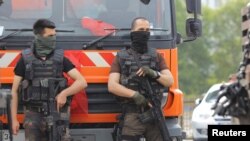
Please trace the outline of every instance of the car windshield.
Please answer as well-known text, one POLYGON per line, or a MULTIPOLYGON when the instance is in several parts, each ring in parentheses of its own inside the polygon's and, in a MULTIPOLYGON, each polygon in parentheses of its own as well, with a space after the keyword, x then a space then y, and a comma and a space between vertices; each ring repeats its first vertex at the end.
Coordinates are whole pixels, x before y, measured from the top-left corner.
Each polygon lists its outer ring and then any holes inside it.
POLYGON ((206 102, 209 103, 215 102, 219 95, 220 88, 219 90, 219 88, 213 89, 215 88, 211 88, 214 90, 209 90, 207 95, 205 99, 206 102))
MULTIPOLYGON (((144 4, 139 0, 7 0, 1 5, 0 10, 0 25, 5 27, 3 29, 25 29, 32 28, 33 23, 40 18, 48 18, 56 23, 57 29, 68 30, 74 30, 74 32, 62 33, 58 33, 58 35, 63 36, 103 36, 111 32, 110 30, 105 30, 103 29, 124 28, 130 28, 132 20, 136 17, 145 17, 149 19, 151 28, 164 29, 166 31, 151 31, 151 35, 158 35, 162 36, 167 37, 166 35, 171 35, 171 15, 170 0, 151 0, 148 5, 144 4)), ((130 31, 121 31, 121 33, 117 33, 117 36, 126 34, 130 31)), ((32 32, 25 32, 20 34, 32 35, 32 32)), ((7 36, 11 31, 6 31, 2 33, 7 36)))

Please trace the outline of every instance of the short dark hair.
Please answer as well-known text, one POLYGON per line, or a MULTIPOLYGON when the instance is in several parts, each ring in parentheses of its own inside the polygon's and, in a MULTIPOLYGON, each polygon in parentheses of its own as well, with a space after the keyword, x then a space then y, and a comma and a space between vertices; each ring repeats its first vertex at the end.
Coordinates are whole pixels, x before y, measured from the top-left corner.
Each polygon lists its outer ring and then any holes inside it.
POLYGON ((47 19, 39 19, 34 23, 33 27, 33 31, 35 35, 40 34, 40 35, 43 34, 44 30, 44 28, 52 28, 52 29, 56 28, 55 23, 47 19))
POLYGON ((137 17, 134 19, 133 20, 131 24, 131 30, 135 28, 136 21, 139 20, 143 20, 148 21, 148 19, 144 17, 137 17))

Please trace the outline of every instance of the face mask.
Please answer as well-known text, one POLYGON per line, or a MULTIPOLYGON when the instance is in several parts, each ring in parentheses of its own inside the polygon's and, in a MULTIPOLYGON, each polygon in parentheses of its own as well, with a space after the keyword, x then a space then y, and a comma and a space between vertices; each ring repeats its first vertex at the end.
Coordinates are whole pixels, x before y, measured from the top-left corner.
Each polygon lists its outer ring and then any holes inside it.
POLYGON ((131 32, 130 35, 132 43, 132 49, 139 53, 142 53, 140 54, 147 52, 148 48, 147 42, 148 42, 150 34, 150 32, 146 31, 133 31, 135 32, 131 32))
POLYGON ((36 46, 34 46, 36 54, 40 57, 45 57, 51 53, 55 48, 56 40, 56 36, 54 36, 42 37, 41 35, 37 35, 35 36, 34 45, 36 46))

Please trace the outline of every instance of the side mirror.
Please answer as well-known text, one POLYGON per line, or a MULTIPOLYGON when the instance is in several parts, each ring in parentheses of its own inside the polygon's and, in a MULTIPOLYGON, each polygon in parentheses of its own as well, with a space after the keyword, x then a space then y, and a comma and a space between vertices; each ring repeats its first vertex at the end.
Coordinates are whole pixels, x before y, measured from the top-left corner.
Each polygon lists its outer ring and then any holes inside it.
POLYGON ((202 23, 200 19, 190 18, 186 20, 186 33, 188 37, 200 37, 202 34, 202 23))
POLYGON ((196 106, 200 104, 202 100, 201 98, 197 98, 196 100, 195 98, 195 104, 196 106))
POLYGON ((192 13, 201 14, 201 0, 186 0, 187 10, 187 12, 191 14, 192 13))
POLYGON ((196 38, 201 36, 202 34, 202 23, 200 19, 198 19, 198 15, 202 14, 201 13, 201 0, 186 0, 187 11, 189 14, 193 14, 193 18, 190 18, 186 20, 186 34, 188 37, 188 39, 183 40, 183 42, 187 42, 195 40, 196 38))
POLYGON ((0 0, 0 7, 3 2, 3 0, 0 0))

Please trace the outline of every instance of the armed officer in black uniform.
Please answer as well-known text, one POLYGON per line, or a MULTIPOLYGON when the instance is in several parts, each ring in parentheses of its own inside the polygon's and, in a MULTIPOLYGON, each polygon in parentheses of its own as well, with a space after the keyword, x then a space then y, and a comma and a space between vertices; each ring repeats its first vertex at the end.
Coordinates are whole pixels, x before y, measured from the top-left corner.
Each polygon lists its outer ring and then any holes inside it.
MULTIPOLYGON (((51 99, 56 101, 55 107, 58 112, 66 112, 66 114, 62 114, 66 120, 65 127, 62 128, 62 134, 60 140, 65 141, 71 140, 68 127, 69 121, 69 98, 73 95, 87 87, 87 84, 84 78, 71 62, 66 58, 64 56, 64 51, 60 49, 55 49, 56 45, 56 34, 55 25, 52 21, 45 19, 38 19, 33 26, 33 30, 35 37, 32 47, 22 51, 20 60, 18 62, 14 70, 14 79, 12 89, 12 126, 13 134, 17 135, 19 130, 20 124, 17 118, 18 102, 18 97, 20 97, 20 101, 22 101, 25 107, 24 114, 25 116, 23 124, 25 131, 25 141, 46 141, 51 140, 48 136, 47 127, 48 122, 47 115, 50 107, 48 107, 48 101, 51 96, 51 90, 57 94, 51 99), (74 83, 70 86, 66 87, 67 83, 63 75, 64 72, 74 80, 74 83), (50 82, 55 82, 55 84, 50 82)), ((53 120, 54 117, 50 118, 53 120)))
POLYGON ((124 49, 118 52, 116 57, 113 62, 110 73, 108 84, 108 88, 110 92, 119 97, 124 115, 123 124, 121 131, 121 140, 132 141, 139 141, 143 135, 147 141, 161 141, 163 140, 158 126, 153 122, 144 123, 139 120, 138 116, 143 113, 148 111, 150 108, 150 104, 147 98, 147 92, 140 86, 141 82, 140 77, 148 77, 151 83, 155 96, 161 98, 164 90, 169 87, 173 84, 173 77, 166 64, 162 56, 153 48, 148 47, 148 42, 150 35, 150 25, 148 20, 144 17, 140 17, 133 20, 131 27, 131 38, 132 44, 129 49, 124 49), (139 67, 136 57, 138 60, 143 67, 139 67))

